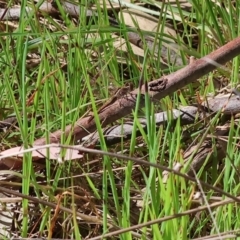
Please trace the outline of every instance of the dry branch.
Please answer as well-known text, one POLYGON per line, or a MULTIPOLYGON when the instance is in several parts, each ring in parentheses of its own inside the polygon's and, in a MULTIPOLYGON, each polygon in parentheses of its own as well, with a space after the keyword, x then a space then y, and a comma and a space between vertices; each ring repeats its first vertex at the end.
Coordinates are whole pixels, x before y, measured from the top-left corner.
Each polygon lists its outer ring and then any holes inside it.
MULTIPOLYGON (((207 74, 218 67, 220 65, 224 64, 240 54, 240 36, 215 51, 204 57, 200 59, 193 62, 187 66, 165 77, 169 80, 168 81, 166 87, 163 91, 155 92, 150 91, 149 94, 153 100, 156 99, 161 99, 179 89, 195 81, 199 78, 207 74)), ((107 108, 99 114, 99 117, 103 127, 110 123, 119 119, 131 113, 135 107, 136 99, 139 89, 136 89, 129 94, 121 98, 107 108)), ((88 124, 89 116, 84 118, 80 118, 74 125, 68 125, 65 130, 61 130, 59 130, 51 134, 49 141, 51 143, 59 143, 62 135, 64 131, 65 136, 68 137, 70 136, 73 141, 81 140, 83 137, 96 130, 96 126, 94 121, 88 124)), ((34 142, 34 145, 42 145, 46 143, 45 137, 38 139, 34 142)), ((145 95, 145 90, 143 86, 140 93, 145 95)), ((156 80, 149 83, 149 84, 158 82, 159 79, 156 80)), ((143 107, 144 101, 141 104, 143 107)))
MULTIPOLYGON (((45 1, 37 8, 35 4, 33 8, 28 7, 27 6, 25 10, 28 15, 35 12, 35 13, 46 14, 54 16, 59 15, 59 11, 54 6, 51 2, 45 1)), ((19 7, 16 7, 12 8, 0 9, 0 20, 3 21, 15 20, 19 20, 21 15, 21 8, 19 7)), ((80 11, 80 7, 76 5, 66 1, 61 1, 63 9, 71 16, 74 17, 78 18, 79 16, 80 11)), ((91 10, 87 10, 86 15, 87 16, 92 16, 92 14, 93 14, 91 10)), ((42 1, 36 1, 36 4, 40 4, 38 3, 42 1)))
MULTIPOLYGON (((197 121, 201 120, 215 112, 215 113, 219 111, 224 115, 234 115, 240 112, 240 98, 234 95, 230 96, 225 95, 221 97, 210 98, 206 101, 203 102, 201 106, 204 107, 204 113, 199 112, 199 107, 195 106, 184 106, 177 109, 168 110, 172 112, 172 114, 170 114, 166 111, 155 114, 155 122, 157 126, 163 125, 170 121, 176 121, 180 120, 181 126, 188 124, 192 124, 197 121), (171 119, 168 118, 169 115, 172 115, 171 119)), ((132 132, 134 128, 133 126, 133 122, 129 121, 119 125, 115 125, 110 127, 106 127, 103 131, 105 138, 106 144, 109 146, 113 144, 121 142, 122 138, 126 140, 131 138, 132 132)), ((82 138, 83 142, 90 141, 99 144, 99 137, 98 133, 94 133, 82 138)), ((143 129, 147 130, 147 122, 145 118, 140 118, 138 119, 143 129)))

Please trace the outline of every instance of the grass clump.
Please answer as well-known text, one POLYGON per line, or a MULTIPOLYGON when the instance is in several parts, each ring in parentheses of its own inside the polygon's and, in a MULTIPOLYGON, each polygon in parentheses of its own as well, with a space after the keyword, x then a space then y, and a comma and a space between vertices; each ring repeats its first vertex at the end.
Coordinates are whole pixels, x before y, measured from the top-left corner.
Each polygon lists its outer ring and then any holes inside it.
POLYGON ((190 56, 201 58, 239 35, 239 9, 238 2, 189 1, 185 4, 154 1, 142 1, 119 6, 119 1, 76 1, 63 2, 58 0, 51 3, 21 0, 1 4, 1 8, 11 9, 15 3, 21 9, 18 21, 11 20, 1 22, 0 45, 1 53, 0 60, 1 76, 0 95, 1 121, 13 116, 16 122, 1 133, 2 150, 22 145, 26 148, 33 145, 35 140, 44 136, 48 144, 58 129, 61 133, 59 144, 66 145, 78 145, 65 132, 69 125, 93 111, 100 140, 98 147, 94 144, 89 146, 98 148, 103 151, 83 154, 82 158, 76 160, 60 162, 48 158, 34 162, 31 153, 24 154, 22 168, 9 170, 1 169, 3 179, 0 184, 12 192, 0 190, 8 196, 14 194, 21 198, 14 205, 18 216, 11 216, 7 219, 13 224, 0 234, 4 237, 37 237, 71 239, 99 239, 112 237, 114 239, 193 239, 199 237, 231 234, 237 234, 240 225, 236 219, 238 211, 234 204, 220 201, 228 194, 238 196, 238 167, 239 156, 238 151, 238 121, 232 116, 225 120, 220 112, 202 121, 184 126, 179 119, 175 120, 172 110, 195 103, 229 84, 234 86, 238 81, 239 58, 235 59, 216 71, 166 97, 160 102, 151 102, 147 93, 143 100, 141 94, 137 95, 136 108, 130 116, 116 122, 123 130, 124 123, 132 120, 132 131, 128 139, 124 137, 124 131, 117 144, 110 144, 105 140, 106 131, 102 130, 101 124, 96 114, 101 100, 109 98, 117 88, 130 83, 137 89, 141 78, 148 82, 178 70, 188 64, 190 56), (176 162, 182 165, 184 173, 188 171, 190 164, 186 159, 194 160, 206 150, 205 160, 196 173, 192 172, 195 180, 175 171, 165 175, 164 166, 169 170, 176 167, 176 162), (219 139, 207 137, 215 132, 217 127, 226 123, 229 127, 226 145, 219 143, 219 139), (157 112, 165 110, 169 120, 160 125, 153 116, 157 112), (130 33, 138 35, 138 41, 132 40, 130 33), (201 191, 201 199, 196 200, 193 196, 201 191), (212 201, 218 201, 218 208, 211 205, 212 201), (44 10, 44 4, 48 4, 48 11, 44 10), (140 106, 144 100, 144 107, 140 112, 140 106), (195 151, 189 151, 195 145, 195 151), (216 191, 216 186, 223 191, 216 191), (211 166, 206 168, 210 160, 211 166), (223 158, 219 153, 225 153, 223 158))

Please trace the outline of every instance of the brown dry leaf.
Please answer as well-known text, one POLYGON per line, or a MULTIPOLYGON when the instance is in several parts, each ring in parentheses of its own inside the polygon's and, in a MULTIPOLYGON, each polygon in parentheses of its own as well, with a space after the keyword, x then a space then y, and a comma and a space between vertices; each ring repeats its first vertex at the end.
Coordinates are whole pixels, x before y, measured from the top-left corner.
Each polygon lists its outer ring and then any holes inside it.
POLYGON ((0 153, 0 161, 6 165, 10 168, 16 168, 22 165, 22 160, 25 152, 31 152, 32 156, 32 160, 35 161, 42 159, 47 158, 61 162, 64 160, 68 160, 79 159, 83 157, 83 155, 79 154, 79 150, 67 149, 63 149, 54 145, 47 146, 36 146, 32 148, 25 150, 22 146, 9 149, 4 151, 0 153), (62 149, 62 154, 61 152, 62 149), (49 156, 48 154, 49 151, 49 156))
MULTIPOLYGON (((118 55, 118 51, 128 52, 128 48, 126 42, 127 41, 123 38, 120 38, 117 36, 113 34, 113 38, 117 39, 113 44, 114 46, 117 50, 117 55, 118 55)), ((142 57, 144 57, 144 50, 131 43, 128 43, 131 45, 132 51, 133 51, 135 55, 142 57)), ((127 62, 122 58, 118 60, 120 61, 118 62, 127 62)), ((122 54, 121 54, 118 56, 122 56, 122 54)))
MULTIPOLYGON (((164 24, 163 33, 165 34, 161 34, 161 40, 157 40, 161 42, 161 49, 158 48, 158 44, 159 43, 155 44, 155 38, 149 35, 144 35, 144 37, 149 49, 153 50, 157 54, 156 57, 158 56, 158 52, 160 51, 162 59, 163 66, 168 64, 168 62, 173 63, 176 65, 181 66, 183 65, 181 54, 180 53, 178 44, 172 39, 176 39, 176 32, 169 24, 164 24)), ((157 18, 151 16, 151 15, 144 12, 133 9, 130 10, 126 9, 119 14, 119 18, 123 19, 126 25, 139 28, 144 31, 148 32, 157 33, 158 28, 162 30, 161 24, 157 18)), ((134 53, 139 56, 143 56, 143 50, 139 50, 141 49, 136 47, 135 46, 134 53)), ((140 44, 141 41, 136 41, 140 44)), ((131 33, 132 36, 135 33, 131 33)), ((142 38, 139 36, 140 40, 142 38)))
POLYGON ((181 8, 182 9, 188 10, 189 8, 189 11, 192 7, 192 4, 187 0, 178 0, 180 1, 172 0, 168 0, 168 3, 172 5, 171 6, 178 8, 179 5, 181 8))
MULTIPOLYGON (((102 8, 105 8, 105 6, 107 10, 112 10, 114 7, 115 11, 118 10, 125 8, 125 5, 124 4, 120 4, 120 2, 116 3, 117 2, 111 2, 111 4, 107 1, 100 0, 99 3, 102 8)), ((96 10, 97 8, 96 4, 95 3, 92 7, 92 9, 96 10)), ((131 3, 133 1, 129 0, 126 0, 123 2, 127 3, 131 3)), ((136 5, 144 5, 144 3, 133 3, 136 5)))
MULTIPOLYGON (((152 32, 156 32, 158 27, 158 19, 146 13, 133 9, 129 10, 123 10, 119 16, 120 19, 123 18, 126 25, 133 26, 131 27, 136 27, 136 23, 141 29, 142 30, 152 32)), ((164 33, 171 36, 176 38, 176 34, 175 30, 171 28, 166 26, 166 24, 165 23, 164 29, 164 33)), ((167 39, 168 41, 170 40, 168 39, 167 39)), ((160 28, 161 30, 161 25, 160 28)))

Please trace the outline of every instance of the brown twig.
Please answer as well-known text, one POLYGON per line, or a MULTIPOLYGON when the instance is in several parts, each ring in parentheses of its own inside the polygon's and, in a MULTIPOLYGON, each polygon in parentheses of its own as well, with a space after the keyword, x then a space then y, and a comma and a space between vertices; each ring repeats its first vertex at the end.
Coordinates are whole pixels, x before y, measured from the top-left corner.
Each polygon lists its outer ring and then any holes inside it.
MULTIPOLYGON (((152 99, 161 99, 168 95, 185 86, 195 81, 199 78, 207 74, 218 67, 220 64, 224 64, 240 54, 240 36, 215 51, 204 57, 200 59, 193 62, 187 66, 165 77, 168 79, 166 86, 163 91, 149 91, 149 95, 150 95, 152 99)), ((100 121, 103 121, 103 127, 110 123, 131 113, 135 106, 136 99, 139 89, 136 89, 129 94, 119 99, 99 114, 100 121)), ((93 120, 89 125, 88 121, 89 117, 84 118, 80 119, 73 125, 68 125, 64 132, 66 137, 71 136, 71 140, 78 140, 89 134, 89 132, 93 132, 97 129, 93 120)), ((62 130, 59 130, 51 134, 50 139, 49 138, 50 143, 59 143, 62 134, 62 130)), ((41 145, 45 144, 46 140, 45 138, 40 138, 33 143, 36 145, 41 145)), ((159 79, 156 80, 149 83, 150 84, 154 84, 160 81, 159 79)), ((141 94, 144 94, 144 88, 141 89, 141 94)), ((143 106, 144 102, 140 105, 143 106)))

